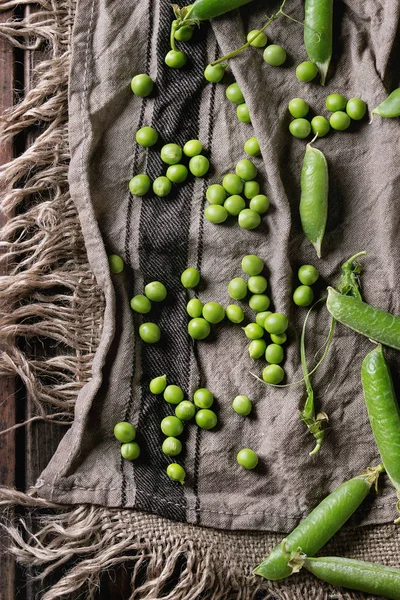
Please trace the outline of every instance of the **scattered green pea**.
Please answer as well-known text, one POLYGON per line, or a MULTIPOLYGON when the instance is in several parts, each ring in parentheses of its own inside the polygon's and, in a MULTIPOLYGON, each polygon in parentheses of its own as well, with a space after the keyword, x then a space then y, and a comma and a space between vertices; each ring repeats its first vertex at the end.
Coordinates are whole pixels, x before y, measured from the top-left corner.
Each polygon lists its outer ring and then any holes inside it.
POLYGON ((139 129, 136 134, 136 139, 137 143, 143 147, 150 147, 156 144, 158 140, 158 135, 157 131, 153 128, 148 126, 146 126, 139 129))
POLYGON ((260 190, 260 186, 258 182, 256 181, 245 181, 244 188, 244 194, 246 198, 250 200, 258 195, 260 190))
POLYGON ((238 452, 237 456, 237 460, 238 464, 248 470, 252 470, 257 466, 258 462, 258 457, 256 453, 252 450, 248 448, 244 448, 238 452))
POLYGON ((171 68, 177 69, 181 68, 186 65, 187 61, 187 57, 185 53, 181 51, 177 50, 170 50, 165 57, 165 63, 171 68))
POLYGON ((362 99, 358 98, 351 98, 346 105, 346 111, 349 116, 352 120, 361 120, 365 116, 367 108, 366 103, 362 99))
POLYGON ((305 285, 312 285, 318 280, 319 276, 319 272, 314 266, 310 265, 302 265, 298 271, 298 277, 301 283, 305 285))
POLYGON ((166 173, 167 178, 173 183, 177 184, 181 183, 185 181, 188 175, 188 170, 186 166, 182 164, 175 164, 169 166, 166 173))
POLYGON ((251 119, 248 107, 249 106, 245 103, 241 103, 243 104, 238 105, 236 111, 238 120, 241 122, 248 124, 251 124, 251 119))
POLYGON ((140 174, 133 177, 129 182, 128 186, 130 191, 132 195, 140 197, 144 196, 149 190, 151 185, 151 181, 147 174, 140 174))
POLYGON ((200 409, 196 414, 195 419, 196 423, 200 428, 208 430, 213 429, 217 424, 217 417, 215 413, 211 410, 207 409, 200 409))
POLYGON ((206 68, 204 72, 204 76, 206 80, 212 83, 216 83, 220 82, 223 78, 225 74, 225 69, 226 68, 221 65, 217 65, 213 66, 209 64, 206 68))
POLYGON ((244 209, 239 213, 238 220, 239 226, 244 229, 248 230, 252 230, 256 228, 260 225, 261 221, 260 214, 255 211, 251 209, 244 209))
POLYGON ((225 201, 223 205, 227 211, 231 216, 238 216, 241 211, 246 207, 246 203, 244 199, 239 195, 230 195, 225 201))
POLYGON ((186 142, 183 148, 183 153, 187 156, 191 158, 195 156, 200 155, 203 149, 203 144, 198 140, 188 140, 190 141, 186 142))
POLYGON ((236 172, 237 176, 246 181, 250 181, 254 179, 257 175, 257 169, 253 162, 248 159, 242 159, 237 163, 236 168, 236 172))
POLYGON ((314 299, 314 293, 311 287, 306 285, 301 285, 295 289, 293 295, 293 299, 294 303, 298 306, 305 307, 311 305, 314 299))
POLYGON ((236 82, 229 85, 226 89, 226 97, 233 103, 239 105, 244 103, 245 101, 242 93, 240 89, 238 84, 236 82))
POLYGON ((297 66, 296 71, 296 76, 299 81, 304 82, 309 82, 313 80, 316 76, 318 72, 318 66, 313 63, 309 61, 304 61, 297 66))
POLYGON ((187 400, 184 400, 176 407, 175 412, 176 416, 183 421, 190 421, 194 417, 196 412, 195 405, 191 402, 187 400))
POLYGON ((283 333, 287 330, 288 326, 288 318, 284 314, 280 313, 273 313, 265 319, 264 326, 267 332, 271 334, 279 334, 283 333))
POLYGON ((189 266, 181 275, 181 282, 183 286, 187 289, 191 289, 195 288, 199 285, 200 281, 200 272, 195 268, 189 266))
POLYGON ((144 342, 151 344, 157 343, 161 337, 161 333, 158 325, 151 322, 147 322, 140 325, 139 330, 139 335, 144 342))
POLYGON ((202 316, 203 303, 198 299, 194 298, 190 300, 189 301, 186 308, 188 315, 193 318, 198 318, 202 316))
POLYGON ((235 174, 228 174, 223 177, 222 185, 228 194, 233 195, 238 194, 240 195, 243 191, 244 186, 243 182, 240 177, 235 174))
POLYGON ((179 163, 182 158, 182 148, 178 144, 170 143, 163 146, 161 150, 161 158, 163 162, 169 165, 173 165, 179 163))
POLYGON ((270 311, 263 311, 256 314, 256 322, 263 327, 264 327, 264 324, 266 317, 273 313, 270 311))
POLYGON ((275 44, 272 44, 265 49, 263 54, 264 60, 267 64, 274 66, 279 66, 283 65, 286 60, 287 56, 286 52, 283 47, 275 44))
POLYGON ((216 324, 220 322, 224 319, 225 315, 225 311, 221 304, 217 302, 211 301, 204 304, 202 314, 203 316, 209 323, 216 324))
POLYGON ((327 96, 325 104, 326 104, 326 108, 331 112, 342 111, 345 109, 346 105, 346 100, 344 96, 341 94, 335 93, 327 96))
POLYGON ((255 294, 251 296, 249 300, 249 304, 250 308, 256 312, 262 312, 267 311, 270 305, 270 299, 267 295, 263 294, 255 294))
POLYGON ((154 194, 160 197, 164 197, 166 196, 171 192, 172 188, 172 184, 170 180, 165 176, 159 176, 154 180, 153 185, 153 190, 154 194))
POLYGON ((204 212, 205 219, 214 224, 219 224, 225 221, 228 217, 228 213, 225 207, 216 204, 212 204, 207 206, 204 212))
POLYGON ((312 131, 315 136, 317 133, 319 137, 323 137, 328 133, 330 129, 330 125, 328 120, 325 117, 321 116, 315 116, 311 121, 311 125, 312 131))
POLYGON ((134 426, 127 422, 120 422, 115 425, 114 430, 114 435, 116 439, 122 443, 126 443, 131 442, 135 439, 136 435, 136 430, 134 426))
POLYGON ((245 316, 243 309, 239 306, 234 304, 230 304, 232 305, 228 305, 225 312, 226 312, 227 319, 233 323, 238 324, 242 322, 244 320, 245 316))
POLYGON ((259 30, 251 30, 247 35, 247 42, 250 42, 250 46, 261 48, 265 47, 267 43, 267 37, 265 33, 263 32, 259 32, 259 30))
POLYGON ((161 424, 161 429, 164 435, 169 436, 176 437, 182 434, 184 427, 182 421, 175 416, 167 416, 162 419, 161 424))
POLYGON ((207 409, 211 407, 214 401, 213 395, 208 389, 204 388, 200 388, 195 391, 193 398, 194 402, 197 407, 203 409, 207 409))
POLYGON ((113 254, 108 256, 108 260, 111 273, 116 274, 117 274, 121 273, 124 269, 124 263, 121 257, 115 254, 113 254))
POLYGON ((251 276, 248 281, 247 283, 249 291, 253 293, 254 294, 263 294, 263 293, 267 288, 267 281, 265 277, 261 275, 257 275, 259 276, 251 276))
POLYGON ((166 387, 167 383, 167 377, 164 373, 164 375, 153 378, 150 382, 149 387, 150 391, 154 394, 159 395, 163 393, 166 387))
POLYGON ((264 263, 261 258, 255 255, 247 255, 242 258, 241 264, 242 270, 246 273, 251 276, 259 275, 263 271, 264 267, 264 263))
POLYGON ((189 162, 189 169, 195 177, 202 177, 208 172, 210 165, 208 158, 202 155, 198 155, 191 158, 189 162))
POLYGON ((183 485, 185 481, 186 473, 183 467, 180 465, 176 463, 172 463, 167 466, 166 472, 169 478, 174 481, 181 483, 183 485))
POLYGON ((281 383, 284 378, 284 371, 280 365, 274 364, 269 364, 263 369, 262 376, 263 380, 267 383, 277 385, 281 383))
POLYGON ((330 120, 330 125, 333 129, 341 131, 345 130, 350 126, 351 120, 347 113, 342 111, 336 111, 331 115, 330 120))
POLYGON ((303 118, 295 119, 289 124, 289 129, 292 135, 298 139, 304 139, 310 135, 311 131, 311 125, 309 121, 303 118))
POLYGON ((270 204, 269 198, 265 195, 261 194, 258 194, 251 199, 249 204, 249 208, 254 211, 261 215, 268 211, 270 204))
POLYGON ((180 403, 184 398, 184 392, 179 386, 170 384, 172 385, 169 385, 165 388, 163 396, 166 402, 176 405, 180 403))
POLYGON ((300 98, 294 98, 289 102, 288 107, 290 114, 295 118, 304 118, 308 114, 309 110, 309 106, 306 101, 300 98))
POLYGON ((162 445, 162 450, 165 455, 170 456, 176 456, 180 454, 182 450, 182 444, 180 440, 174 437, 169 436, 165 439, 162 445))
POLYGON ((207 189, 206 193, 206 197, 209 203, 212 204, 222 205, 224 202, 227 196, 226 192, 223 186, 218 184, 211 184, 207 189))
POLYGON ((185 25, 176 30, 174 34, 175 39, 179 41, 185 42, 190 41, 193 35, 193 29, 191 26, 185 25))
POLYGON ((188 332, 191 337, 196 340, 202 340, 209 336, 211 330, 210 325, 204 318, 193 318, 188 324, 188 332))
POLYGON ((120 449, 122 457, 127 460, 136 460, 140 455, 140 447, 137 442, 132 442, 130 443, 125 443, 121 445, 121 449, 120 449))
POLYGON ((265 340, 263 339, 255 339, 250 342, 248 349, 250 357, 254 359, 258 359, 264 356, 267 345, 265 340))
POLYGON ((158 281, 153 281, 146 285, 144 290, 146 295, 149 300, 156 302, 160 302, 164 301, 167 295, 167 290, 164 284, 158 281))
POLYGON ((238 277, 231 280, 228 285, 228 293, 231 298, 237 300, 241 300, 245 298, 247 294, 248 290, 246 281, 242 277, 238 277))
POLYGON ((153 89, 154 83, 152 79, 146 74, 140 74, 133 77, 131 81, 131 89, 134 94, 141 97, 146 97, 150 95, 153 89))
POLYGON ((244 149, 245 153, 253 157, 257 157, 261 155, 261 152, 259 144, 257 137, 253 136, 246 141, 244 145, 244 149))
POLYGON ((282 362, 284 358, 284 352, 282 346, 277 344, 271 343, 273 344, 268 345, 265 352, 265 358, 268 363, 273 364, 278 364, 282 362))
POLYGON ((248 396, 243 395, 239 395, 234 398, 232 403, 232 407, 235 412, 241 416, 245 416, 249 415, 252 409, 252 403, 248 396))
POLYGON ((254 340, 260 339, 262 338, 264 334, 264 330, 262 326, 261 326, 256 323, 250 323, 243 328, 243 330, 247 338, 254 340))
POLYGON ((283 333, 279 334, 270 334, 271 341, 275 344, 279 344, 280 345, 284 344, 287 340, 287 335, 286 333, 283 333))
POLYGON ((145 295, 139 294, 140 295, 136 295, 131 299, 130 304, 131 308, 136 312, 142 314, 146 314, 151 311, 151 306, 152 306, 150 301, 145 295))

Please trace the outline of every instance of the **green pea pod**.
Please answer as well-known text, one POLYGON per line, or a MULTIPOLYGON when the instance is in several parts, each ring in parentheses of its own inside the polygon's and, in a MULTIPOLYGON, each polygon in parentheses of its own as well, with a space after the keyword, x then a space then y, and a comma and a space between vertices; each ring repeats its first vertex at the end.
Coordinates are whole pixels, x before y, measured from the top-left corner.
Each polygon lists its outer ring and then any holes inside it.
POLYGON ((331 287, 328 287, 327 307, 332 316, 338 321, 353 330, 375 341, 398 350, 400 350, 400 317, 384 311, 371 305, 366 303, 359 299, 351 296, 343 295, 331 287))
POLYGON ((327 162, 324 155, 320 150, 313 148, 311 142, 307 145, 301 173, 301 187, 300 214, 303 231, 314 247, 319 258, 321 257, 321 246, 326 227, 328 207, 328 169, 327 162))
POLYGON ((383 117, 389 118, 400 117, 400 88, 397 88, 384 101, 372 110, 372 114, 377 114, 383 117))
POLYGON ((222 15, 251 2, 253 0, 196 0, 193 4, 185 8, 185 20, 189 20, 198 22, 208 20, 222 15))
POLYGON ((322 501, 287 537, 282 543, 275 547, 267 558, 255 568, 254 573, 270 580, 277 580, 285 578, 292 573, 292 569, 287 565, 291 553, 296 551, 299 547, 308 555, 313 556, 344 524, 364 500, 371 488, 376 482, 384 466, 380 465, 374 468, 369 468, 360 475, 349 480, 341 485, 322 501))
POLYGON ((389 368, 386 362, 381 343, 367 355, 362 364, 361 376, 365 401, 373 434, 386 471, 395 489, 400 501, 400 409, 397 401, 389 368))
POLYGON ((390 600, 400 600, 400 569, 363 561, 346 558, 336 557, 326 557, 310 558, 306 557, 303 565, 307 570, 326 583, 351 589, 374 595, 380 595, 390 600))
POLYGON ((333 10, 333 0, 305 0, 304 40, 306 51, 311 62, 316 64, 320 72, 322 85, 324 86, 332 54, 332 32, 333 10))

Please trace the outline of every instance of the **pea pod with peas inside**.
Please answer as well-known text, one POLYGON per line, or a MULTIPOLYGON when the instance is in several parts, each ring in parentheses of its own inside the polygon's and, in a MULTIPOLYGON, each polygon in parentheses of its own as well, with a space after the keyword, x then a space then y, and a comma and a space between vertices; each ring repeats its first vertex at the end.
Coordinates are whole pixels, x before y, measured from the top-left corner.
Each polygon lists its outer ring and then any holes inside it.
POLYGON ((321 76, 321 82, 324 86, 332 54, 332 33, 333 11, 333 0, 305 0, 304 40, 306 51, 311 62, 317 65, 321 76))

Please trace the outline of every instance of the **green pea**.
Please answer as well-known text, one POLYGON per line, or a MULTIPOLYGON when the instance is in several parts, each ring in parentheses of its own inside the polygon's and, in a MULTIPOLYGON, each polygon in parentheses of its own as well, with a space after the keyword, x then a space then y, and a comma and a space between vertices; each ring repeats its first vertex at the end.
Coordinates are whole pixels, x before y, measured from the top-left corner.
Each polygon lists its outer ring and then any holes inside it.
POLYGON ((243 104, 238 105, 236 111, 238 120, 241 122, 248 124, 251 124, 251 119, 248 107, 246 103, 241 103, 243 104))
POLYGON ((250 342, 248 349, 250 357, 254 359, 258 359, 264 356, 267 345, 265 340, 263 339, 255 339, 250 342))
POLYGON ((162 445, 162 450, 165 455, 170 456, 175 456, 179 455, 182 451, 182 444, 180 440, 174 437, 169 436, 165 439, 162 445))
POLYGON ((265 319, 264 326, 267 332, 271 334, 279 334, 284 333, 287 329, 289 324, 288 319, 284 314, 280 313, 272 313, 265 319))
POLYGON ((240 415, 245 416, 249 415, 252 409, 252 403, 248 396, 243 395, 239 395, 234 398, 232 403, 232 407, 235 412, 240 415))
POLYGON ((226 192, 223 186, 218 184, 211 184, 207 189, 206 193, 206 197, 209 203, 212 204, 222 205, 224 202, 227 196, 226 192))
POLYGON ((236 300, 240 300, 244 299, 247 295, 248 290, 246 281, 240 277, 232 279, 228 285, 228 293, 231 298, 236 300))
POLYGON ((157 343, 161 337, 161 333, 159 328, 157 324, 151 322, 147 322, 142 324, 139 328, 139 335, 144 342, 151 344, 157 343))
POLYGON ((252 230, 258 227, 261 222, 261 218, 259 214, 255 211, 251 209, 244 209, 239 213, 238 220, 239 226, 244 229, 248 230, 252 230))
POLYGON ((189 421, 194 417, 196 412, 195 405, 191 402, 187 400, 184 400, 176 407, 175 412, 176 416, 183 421, 189 421))
POLYGON ((251 276, 259 275, 263 271, 264 267, 264 263, 261 258, 255 255, 247 255, 242 258, 241 264, 242 270, 246 273, 251 276))
POLYGON ((244 188, 244 194, 246 198, 250 200, 258 195, 260 190, 260 186, 258 182, 256 181, 245 181, 244 188))
POLYGON ((149 300, 156 302, 160 302, 164 301, 167 295, 167 290, 164 284, 158 281, 153 281, 146 285, 144 290, 146 295, 149 300))
POLYGON ((284 378, 284 371, 280 365, 274 364, 269 364, 263 369, 262 376, 263 380, 267 383, 277 385, 281 383, 284 378))
POLYGON ((202 155, 198 155, 191 158, 189 162, 189 169, 195 177, 202 177, 208 172, 210 165, 208 158, 202 155))
POLYGON ((241 323, 244 319, 245 317, 243 309, 240 306, 233 304, 229 305, 228 305, 225 312, 226 312, 227 319, 233 323, 237 324, 241 323))
POLYGON ((134 426, 127 422, 120 422, 115 425, 114 430, 114 435, 116 439, 122 443, 126 443, 131 442, 135 439, 136 435, 136 430, 134 426))
POLYGON ((314 266, 310 265, 302 265, 298 271, 298 277, 301 283, 305 285, 312 285, 318 280, 319 276, 319 272, 314 266))
POLYGON ((314 293, 311 287, 306 285, 301 285, 295 289, 293 295, 293 299, 294 303, 298 306, 305 307, 311 305, 314 299, 314 293))
POLYGON ((203 409, 207 409, 211 407, 214 401, 213 395, 208 389, 204 388, 200 388, 195 391, 193 398, 194 402, 197 407, 203 409))
POLYGON ((360 98, 351 98, 346 105, 346 111, 349 116, 352 120, 362 120, 366 113, 367 107, 366 103, 360 98))
POLYGON ((161 158, 163 162, 169 165, 173 165, 179 163, 182 158, 182 148, 178 145, 174 143, 170 143, 163 146, 161 150, 161 158))
POLYGON ((252 450, 248 448, 244 448, 238 452, 237 456, 237 460, 238 464, 248 470, 252 470, 257 466, 258 462, 258 457, 256 453, 252 450))
POLYGON ((336 111, 331 115, 330 120, 330 125, 333 129, 341 131, 345 130, 350 126, 351 120, 347 113, 342 111, 336 111))
POLYGON ((246 141, 244 145, 244 149, 245 153, 253 157, 257 157, 261 155, 261 152, 259 144, 257 137, 253 136, 246 141))
POLYGON ((190 141, 186 142, 183 148, 183 153, 187 156, 191 158, 195 156, 200 155, 203 149, 203 144, 198 140, 188 140, 190 141))
POLYGON ((241 91, 238 84, 236 82, 229 85, 226 89, 226 97, 233 103, 238 105, 243 104, 245 100, 241 91))
POLYGON ((176 437, 182 434, 184 427, 182 421, 175 416, 167 416, 162 419, 161 424, 161 429, 164 435, 168 436, 176 437))
POLYGON ((346 105, 346 100, 344 96, 341 94, 335 93, 327 96, 325 104, 326 104, 326 108, 331 112, 342 111, 345 109, 346 105))
POLYGON ((219 224, 225 221, 228 217, 228 213, 225 207, 216 204, 212 204, 207 206, 204 212, 205 219, 214 224, 219 224))
POLYGON ((311 125, 312 131, 314 135, 318 134, 319 137, 323 137, 329 132, 330 128, 329 122, 328 121, 325 117, 321 116, 315 116, 311 121, 311 125))
POLYGON ((226 174, 223 179, 222 185, 228 194, 233 195, 239 194, 240 195, 243 191, 244 186, 243 182, 240 177, 235 174, 226 174))
POLYGON ((182 389, 178 386, 176 385, 169 385, 165 388, 163 396, 166 402, 170 404, 174 404, 175 405, 181 403, 184 398, 184 393, 182 389))
POLYGON ((175 39, 179 41, 185 42, 190 41, 193 35, 193 29, 191 26, 185 25, 176 30, 174 34, 175 39))
POLYGON ((268 363, 273 364, 278 364, 282 362, 284 358, 284 353, 283 349, 281 345, 276 344, 272 344, 268 345, 265 352, 265 358, 268 363))
POLYGON ((303 118, 298 119, 294 119, 289 125, 289 129, 292 135, 298 139, 304 139, 310 135, 311 129, 311 125, 309 121, 303 118))
POLYGON ((181 483, 183 485, 185 481, 186 473, 183 467, 180 465, 176 463, 172 463, 167 466, 166 472, 169 478, 174 481, 181 483))
POLYGON ((198 299, 196 298, 192 298, 188 303, 186 309, 189 316, 193 318, 198 318, 202 316, 203 303, 198 299))
POLYGON ((196 413, 195 420, 197 425, 202 429, 209 430, 214 428, 217 424, 217 415, 212 411, 208 409, 201 409, 196 413))
POLYGON ((168 167, 166 174, 167 178, 172 182, 176 184, 181 183, 185 181, 188 175, 188 170, 186 166, 182 164, 176 164, 168 167))
POLYGON ((131 81, 131 89, 134 94, 141 97, 146 97, 150 95, 153 89, 154 83, 152 79, 146 74, 140 74, 133 77, 131 81))
POLYGON ((204 76, 206 80, 213 83, 217 83, 221 81, 223 78, 225 74, 225 69, 226 68, 221 65, 217 65, 213 66, 212 65, 208 65, 205 70, 204 72, 204 76))
POLYGON ((177 69, 181 68, 186 65, 187 61, 187 57, 185 53, 181 51, 177 50, 170 50, 165 57, 165 63, 171 68, 177 69))
POLYGON ((270 305, 270 299, 267 295, 263 294, 255 294, 251 296, 249 300, 249 304, 250 308, 256 312, 262 312, 267 311, 270 305))
POLYGON ((269 198, 265 195, 261 194, 258 194, 251 199, 249 206, 250 209, 255 211, 256 212, 261 215, 268 211, 270 204, 269 198))
POLYGON ((202 340, 209 336, 211 330, 210 325, 204 318, 193 318, 188 324, 188 332, 191 337, 196 340, 202 340))
POLYGON ((309 110, 309 106, 306 101, 300 98, 294 98, 289 102, 288 107, 290 114, 295 118, 304 118, 308 114, 309 110))
POLYGON ((140 294, 135 296, 131 299, 130 304, 131 308, 136 312, 142 314, 147 314, 151 309, 151 305, 152 307, 150 300, 145 296, 140 294))
POLYGON ((247 35, 247 42, 250 42, 250 46, 261 48, 265 47, 267 43, 267 37, 265 33, 263 32, 259 32, 259 30, 251 30, 247 35))
POLYGON ((151 181, 147 174, 140 174, 133 177, 129 182, 128 186, 130 191, 132 195, 141 197, 145 195, 149 190, 151 185, 151 181))
POLYGON ((136 139, 137 143, 143 147, 150 147, 156 144, 158 140, 158 135, 157 131, 153 128, 148 126, 146 126, 139 129, 136 134, 136 139))
POLYGON ((260 275, 256 276, 251 276, 248 281, 247 285, 250 292, 254 294, 262 294, 267 288, 267 281, 265 277, 260 275))
POLYGON ((227 198, 224 203, 224 207, 231 216, 236 216, 246 207, 246 203, 244 199, 239 195, 232 195, 227 198))
POLYGON ((187 289, 191 289, 195 288, 199 285, 200 281, 200 272, 195 268, 189 266, 181 275, 181 282, 183 286, 187 289))
POLYGON ((313 80, 316 76, 318 72, 318 68, 317 65, 309 61, 304 61, 297 66, 296 71, 296 76, 299 81, 304 82, 309 82, 313 80))
POLYGON ((263 327, 264 327, 264 324, 266 317, 273 313, 270 311, 263 311, 256 314, 256 322, 263 327))
POLYGON ((283 47, 275 44, 272 44, 265 49, 263 54, 264 60, 267 64, 274 66, 279 66, 283 65, 286 60, 287 56, 286 52, 283 47))
POLYGON ((140 455, 140 448, 136 441, 132 443, 125 443, 121 445, 121 449, 120 449, 122 457, 127 460, 136 460, 140 455))
POLYGON ((252 340, 260 339, 262 338, 264 334, 264 330, 262 326, 261 326, 256 323, 250 323, 245 327, 243 328, 244 334, 245 332, 246 337, 252 340))
POLYGON ((156 377, 150 381, 149 388, 152 393, 158 395, 163 393, 166 387, 167 383, 167 377, 164 373, 164 375, 156 377))
POLYGON ((236 173, 242 180, 249 181, 254 180, 257 175, 257 169, 253 162, 248 159, 242 159, 237 163, 236 168, 236 173))
POLYGON ((279 344, 280 345, 284 344, 287 340, 287 335, 286 333, 283 333, 279 334, 270 334, 271 341, 275 344, 279 344))
POLYGON ((160 176, 155 179, 153 183, 153 190, 154 194, 160 197, 164 197, 166 196, 171 192, 172 188, 172 184, 170 180, 165 176, 160 176))
POLYGON ((210 301, 204 304, 202 314, 203 316, 209 323, 216 324, 220 322, 224 319, 225 315, 225 311, 223 307, 217 302, 210 301))
POLYGON ((121 273, 124 269, 124 263, 121 257, 115 254, 113 254, 108 256, 108 260, 111 273, 116 274, 117 274, 121 273))

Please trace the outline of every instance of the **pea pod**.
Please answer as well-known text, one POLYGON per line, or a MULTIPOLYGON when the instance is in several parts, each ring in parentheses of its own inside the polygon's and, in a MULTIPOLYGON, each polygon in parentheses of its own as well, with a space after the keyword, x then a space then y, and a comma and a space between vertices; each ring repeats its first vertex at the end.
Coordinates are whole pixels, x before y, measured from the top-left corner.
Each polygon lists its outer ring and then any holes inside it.
POLYGON ((397 88, 384 101, 372 110, 372 114, 377 114, 383 117, 389 118, 400 117, 400 88, 397 88))
POLYGON ((251 2, 253 0, 196 0, 194 3, 186 7, 184 16, 185 20, 189 20, 199 22, 211 19, 219 16, 238 8, 251 2))
POLYGON ((333 10, 333 0, 305 0, 304 40, 306 51, 311 62, 316 64, 320 72, 322 85, 324 86, 332 54, 332 32, 333 10))
POLYGON ((311 142, 307 145, 301 173, 301 187, 300 214, 303 231, 314 247, 319 258, 321 257, 321 246, 326 226, 328 207, 328 169, 327 162, 324 155, 320 150, 313 148, 311 142))
POLYGON ((268 557, 255 569, 254 573, 270 580, 277 580, 282 579, 290 575, 292 571, 288 564, 291 553, 296 551, 299 547, 308 555, 313 556, 338 531, 354 512, 365 498, 372 487, 376 482, 384 466, 380 465, 374 468, 369 468, 360 475, 353 478, 342 484, 321 502, 287 537, 283 542, 274 548, 268 557))
POLYGON ((332 316, 338 321, 353 330, 375 341, 398 350, 400 350, 400 317, 386 312, 352 296, 343 295, 331 287, 328 287, 327 307, 332 316))
POLYGON ((361 376, 364 396, 372 430, 383 464, 400 500, 400 410, 396 398, 390 371, 385 359, 381 343, 367 355, 362 364, 361 376))

